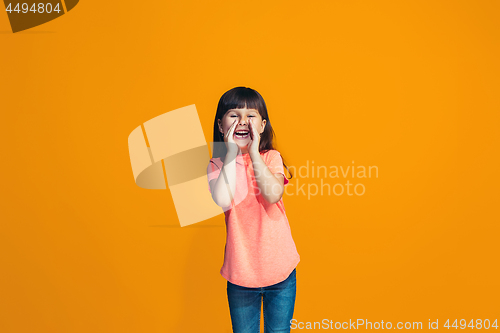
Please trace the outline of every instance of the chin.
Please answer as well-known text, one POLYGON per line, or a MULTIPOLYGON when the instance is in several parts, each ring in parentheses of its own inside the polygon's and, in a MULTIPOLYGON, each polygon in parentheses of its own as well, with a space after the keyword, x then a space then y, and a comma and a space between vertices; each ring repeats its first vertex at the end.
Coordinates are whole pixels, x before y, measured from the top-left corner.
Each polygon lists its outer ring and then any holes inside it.
POLYGON ((238 147, 241 148, 247 148, 248 147, 248 143, 237 143, 238 147))

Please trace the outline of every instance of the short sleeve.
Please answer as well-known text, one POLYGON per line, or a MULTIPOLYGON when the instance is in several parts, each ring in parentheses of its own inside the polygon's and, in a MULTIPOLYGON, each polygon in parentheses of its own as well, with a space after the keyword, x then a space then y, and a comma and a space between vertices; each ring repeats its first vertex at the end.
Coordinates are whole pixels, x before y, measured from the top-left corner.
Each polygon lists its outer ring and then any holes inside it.
POLYGON ((284 185, 288 184, 289 182, 284 172, 283 160, 282 159, 281 155, 278 151, 274 150, 270 152, 269 161, 267 165, 272 174, 280 173, 284 175, 284 185))
POLYGON ((211 159, 207 168, 208 187, 211 194, 210 184, 210 181, 214 179, 218 179, 221 169, 217 165, 211 159))

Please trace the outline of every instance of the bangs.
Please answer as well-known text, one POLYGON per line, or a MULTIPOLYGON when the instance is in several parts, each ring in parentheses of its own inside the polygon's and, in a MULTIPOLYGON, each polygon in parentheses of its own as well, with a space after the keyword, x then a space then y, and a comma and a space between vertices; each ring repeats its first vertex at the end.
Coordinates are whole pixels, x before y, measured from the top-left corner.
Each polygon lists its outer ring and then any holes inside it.
POLYGON ((243 87, 235 88, 228 92, 223 101, 225 113, 226 112, 231 109, 241 109, 245 108, 250 109, 256 109, 262 116, 263 105, 260 96, 258 95, 251 89, 243 87))

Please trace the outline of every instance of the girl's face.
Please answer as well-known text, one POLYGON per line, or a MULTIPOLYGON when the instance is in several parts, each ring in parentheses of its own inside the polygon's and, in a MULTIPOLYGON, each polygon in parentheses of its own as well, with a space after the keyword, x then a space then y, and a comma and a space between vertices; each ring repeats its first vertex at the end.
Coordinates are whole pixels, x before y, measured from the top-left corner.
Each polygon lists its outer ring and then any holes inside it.
POLYGON ((251 140, 249 124, 250 120, 260 134, 264 131, 266 120, 263 120, 257 109, 242 108, 244 109, 232 109, 228 110, 221 120, 218 120, 219 126, 219 131, 225 135, 229 130, 234 121, 236 120, 233 137, 235 143, 241 148, 247 147, 251 140), (243 135, 236 134, 240 131, 243 135))

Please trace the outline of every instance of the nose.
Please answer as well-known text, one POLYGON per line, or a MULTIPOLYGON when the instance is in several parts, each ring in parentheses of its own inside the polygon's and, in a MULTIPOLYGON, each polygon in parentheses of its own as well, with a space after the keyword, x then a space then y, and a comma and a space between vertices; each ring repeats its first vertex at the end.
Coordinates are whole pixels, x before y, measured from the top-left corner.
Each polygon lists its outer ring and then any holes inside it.
POLYGON ((248 121, 247 118, 242 118, 244 117, 240 118, 239 125, 243 125, 247 124, 248 121))

